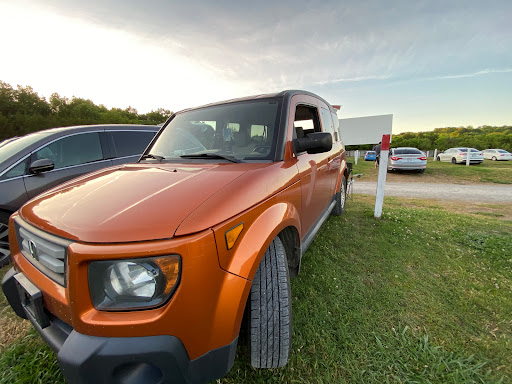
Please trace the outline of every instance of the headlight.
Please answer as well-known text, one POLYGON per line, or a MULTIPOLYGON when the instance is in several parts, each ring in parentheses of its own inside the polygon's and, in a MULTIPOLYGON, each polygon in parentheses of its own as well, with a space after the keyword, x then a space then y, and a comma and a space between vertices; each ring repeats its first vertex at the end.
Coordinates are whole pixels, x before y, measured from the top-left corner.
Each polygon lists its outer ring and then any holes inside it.
POLYGON ((176 255, 153 258, 100 261, 91 262, 88 269, 88 281, 92 302, 95 308, 101 310, 118 311, 155 308, 165 303, 172 295, 179 284, 180 270, 180 257, 176 255))

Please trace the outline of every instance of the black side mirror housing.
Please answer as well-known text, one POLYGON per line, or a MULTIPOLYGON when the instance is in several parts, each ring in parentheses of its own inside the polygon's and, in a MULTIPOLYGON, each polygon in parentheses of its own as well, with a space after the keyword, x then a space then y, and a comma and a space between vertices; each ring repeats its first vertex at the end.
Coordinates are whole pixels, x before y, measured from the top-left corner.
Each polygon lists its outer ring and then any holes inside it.
POLYGON ((309 154, 314 154, 326 152, 330 151, 332 148, 332 144, 333 142, 331 133, 325 132, 317 132, 313 133, 309 133, 306 137, 298 139, 294 139, 293 142, 294 150, 296 154, 306 151, 309 154))
POLYGON ((44 158, 46 159, 39 159, 32 162, 29 168, 29 172, 32 174, 38 174, 44 172, 50 171, 54 169, 54 164, 52 160, 48 159, 44 158))

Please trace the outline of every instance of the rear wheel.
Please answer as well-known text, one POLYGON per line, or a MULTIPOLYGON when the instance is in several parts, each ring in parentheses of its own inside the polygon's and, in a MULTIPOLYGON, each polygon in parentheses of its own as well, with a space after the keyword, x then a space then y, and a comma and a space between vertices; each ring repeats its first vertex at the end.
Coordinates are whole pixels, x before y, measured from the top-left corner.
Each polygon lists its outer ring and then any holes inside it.
POLYGON ((281 240, 277 236, 271 243, 259 265, 251 287, 248 305, 249 349, 251 365, 256 368, 276 368, 283 367, 287 363, 291 346, 292 328, 292 314, 289 275, 285 250, 281 240))
POLYGON ((456 164, 457 163, 456 158, 452 158, 451 162, 454 164, 456 164))
POLYGON ((332 214, 336 216, 338 216, 344 213, 345 212, 346 198, 346 188, 347 182, 345 177, 343 174, 340 189, 340 191, 335 195, 335 199, 336 203, 334 209, 332 210, 332 214))
POLYGON ((4 212, 0 212, 0 267, 2 267, 10 262, 11 259, 10 254, 8 238, 8 226, 9 214, 4 212))
POLYGON ((497 161, 497 159, 494 155, 492 158, 493 161, 497 161))

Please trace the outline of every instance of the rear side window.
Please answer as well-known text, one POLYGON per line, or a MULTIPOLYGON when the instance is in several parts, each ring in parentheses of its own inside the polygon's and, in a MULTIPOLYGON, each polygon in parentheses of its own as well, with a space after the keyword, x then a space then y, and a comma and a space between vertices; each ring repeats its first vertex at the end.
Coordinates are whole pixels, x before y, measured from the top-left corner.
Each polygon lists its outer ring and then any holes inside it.
POLYGON ((59 139, 52 143, 45 146, 33 154, 35 160, 42 159, 51 159, 55 165, 54 169, 58 169, 92 162, 95 161, 103 160, 103 153, 101 147, 99 135, 96 131, 92 133, 78 134, 59 139))
POLYGON ((420 150, 413 148, 407 148, 403 149, 395 149, 394 152, 395 155, 414 154, 414 155, 419 154, 423 155, 423 151, 422 153, 420 150))
POLYGON ((339 120, 336 114, 331 112, 333 124, 334 130, 337 134, 338 136, 338 140, 341 140, 341 136, 339 120))
POLYGON ((116 149, 117 157, 124 157, 129 156, 140 155, 146 148, 151 140, 154 136, 156 132, 140 132, 121 131, 117 132, 111 132, 113 138, 115 149, 116 149))
POLYGON ((333 141, 338 141, 337 135, 335 135, 332 122, 331 113, 327 110, 323 108, 321 108, 321 116, 324 129, 324 132, 330 132, 333 137, 333 141))

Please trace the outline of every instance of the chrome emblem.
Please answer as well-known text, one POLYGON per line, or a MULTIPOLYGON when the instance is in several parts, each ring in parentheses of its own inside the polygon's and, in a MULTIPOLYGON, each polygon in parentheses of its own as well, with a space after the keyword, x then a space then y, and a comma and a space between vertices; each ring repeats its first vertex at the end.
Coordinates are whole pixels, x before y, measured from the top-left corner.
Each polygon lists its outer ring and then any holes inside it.
POLYGON ((36 260, 38 260, 37 250, 35 242, 31 240, 29 240, 28 245, 29 251, 31 256, 36 260))

